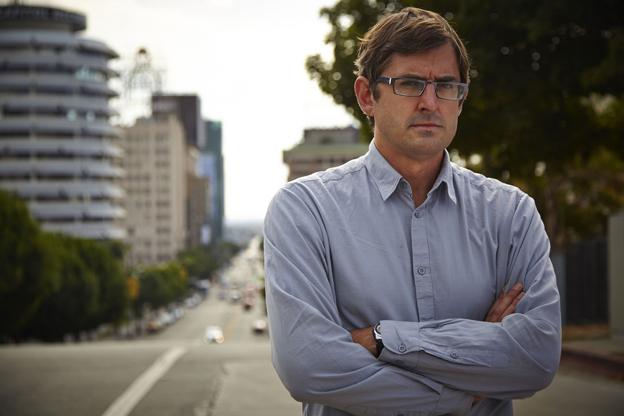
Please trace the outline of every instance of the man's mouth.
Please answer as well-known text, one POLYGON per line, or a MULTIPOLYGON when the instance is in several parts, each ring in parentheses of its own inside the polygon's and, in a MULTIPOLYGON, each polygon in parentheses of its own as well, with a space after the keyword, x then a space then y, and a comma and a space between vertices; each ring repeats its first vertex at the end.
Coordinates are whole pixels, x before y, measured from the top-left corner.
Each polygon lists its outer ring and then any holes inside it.
POLYGON ((430 128, 435 128, 440 127, 442 126, 434 123, 416 123, 409 126, 411 127, 415 127, 430 128))

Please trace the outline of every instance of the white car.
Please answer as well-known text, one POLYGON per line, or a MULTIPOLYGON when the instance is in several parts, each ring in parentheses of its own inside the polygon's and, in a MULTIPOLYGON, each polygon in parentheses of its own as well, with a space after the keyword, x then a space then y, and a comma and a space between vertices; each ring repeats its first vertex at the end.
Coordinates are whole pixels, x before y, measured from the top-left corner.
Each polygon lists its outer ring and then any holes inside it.
POLYGON ((205 335, 205 341, 209 343, 215 343, 220 344, 224 342, 224 338, 222 329, 218 326, 209 326, 206 328, 205 335))
POLYGON ((266 332, 268 328, 266 320, 262 319, 256 319, 252 325, 252 331, 256 334, 262 334, 266 332))

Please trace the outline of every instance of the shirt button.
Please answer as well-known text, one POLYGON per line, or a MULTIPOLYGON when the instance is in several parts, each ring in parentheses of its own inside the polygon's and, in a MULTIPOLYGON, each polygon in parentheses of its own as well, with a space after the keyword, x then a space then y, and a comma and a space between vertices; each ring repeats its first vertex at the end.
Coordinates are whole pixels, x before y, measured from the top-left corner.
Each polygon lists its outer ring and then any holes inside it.
POLYGON ((420 266, 417 269, 417 273, 422 276, 423 275, 424 275, 426 271, 424 267, 420 266))
POLYGON ((455 352, 451 352, 451 355, 450 353, 451 358, 456 359, 458 358, 458 354, 455 352))
POLYGON ((421 213, 419 212, 415 212, 414 215, 415 218, 421 218, 421 213))
POLYGON ((404 353, 407 349, 405 344, 400 344, 399 347, 399 352, 403 353, 403 351, 404 353))

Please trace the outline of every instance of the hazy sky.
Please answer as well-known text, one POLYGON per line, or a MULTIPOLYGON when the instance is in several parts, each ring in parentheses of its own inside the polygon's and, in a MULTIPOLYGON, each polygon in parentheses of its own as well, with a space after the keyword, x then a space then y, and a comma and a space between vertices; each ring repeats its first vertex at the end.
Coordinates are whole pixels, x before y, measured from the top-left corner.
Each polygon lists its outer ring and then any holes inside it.
POLYGON ((132 58, 139 47, 146 47, 153 57, 156 65, 164 69, 164 91, 177 94, 196 93, 201 97, 203 117, 223 122, 223 149, 225 164, 226 217, 228 221, 261 220, 272 196, 286 180, 288 170, 282 161, 282 151, 301 141, 304 128, 344 126, 354 123, 353 118, 320 91, 315 82, 310 80, 305 69, 305 57, 316 53, 331 58, 331 48, 323 43, 330 28, 326 20, 319 17, 320 8, 335 4, 334 0, 42 0, 21 2, 28 4, 54 6, 81 12, 87 15, 87 29, 84 36, 105 42, 122 56, 115 67, 132 58))

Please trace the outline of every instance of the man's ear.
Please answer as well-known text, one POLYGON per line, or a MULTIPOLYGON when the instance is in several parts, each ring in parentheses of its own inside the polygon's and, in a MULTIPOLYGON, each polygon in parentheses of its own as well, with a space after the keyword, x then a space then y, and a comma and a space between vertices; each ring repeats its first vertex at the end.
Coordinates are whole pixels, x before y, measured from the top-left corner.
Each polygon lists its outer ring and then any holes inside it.
POLYGON ((354 88, 356 96, 359 106, 364 114, 365 114, 369 117, 374 117, 374 101, 373 92, 370 84, 368 79, 362 76, 358 76, 355 81, 354 88))

